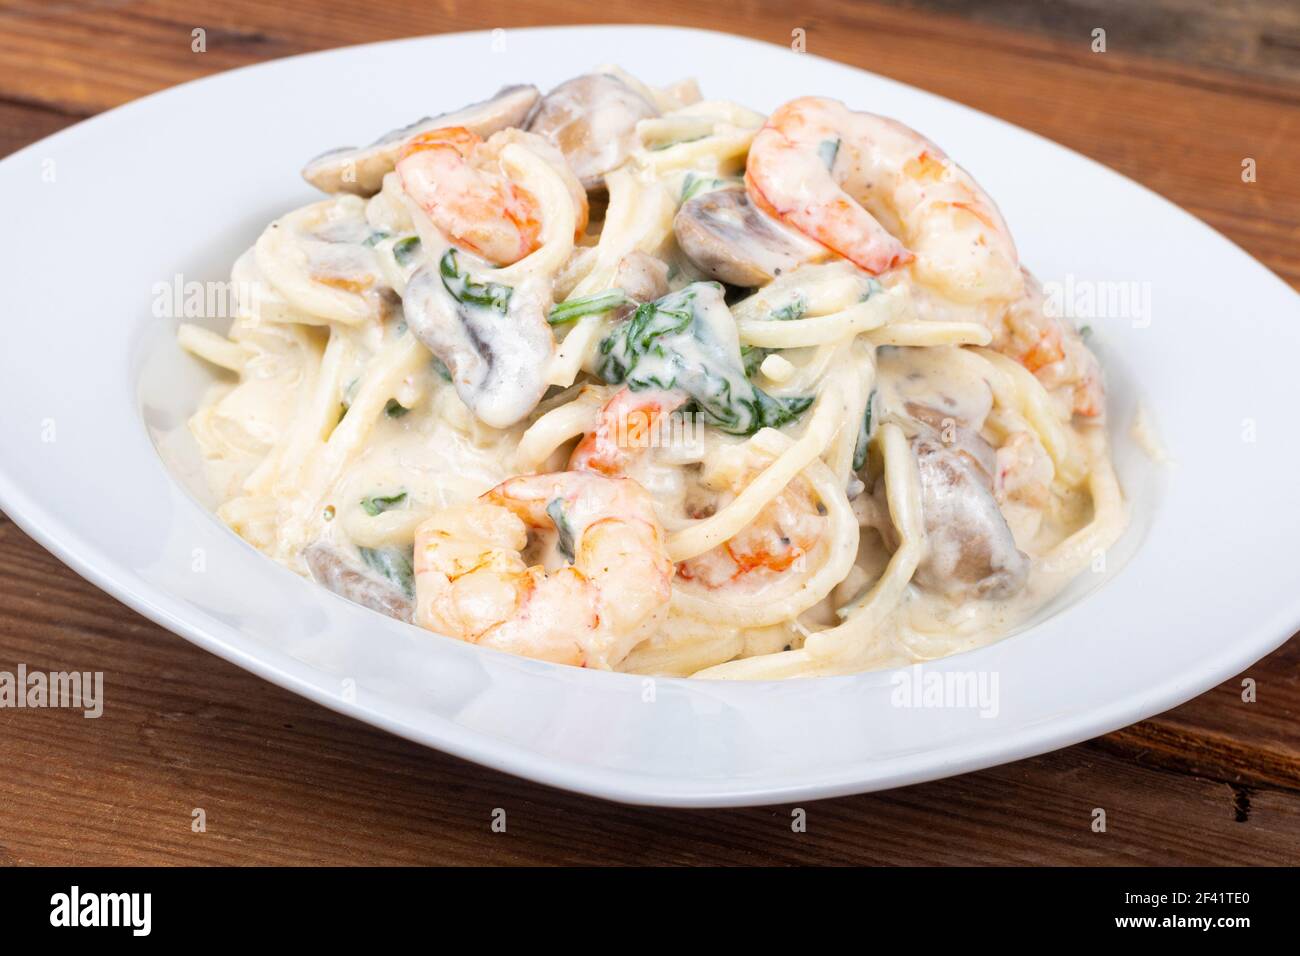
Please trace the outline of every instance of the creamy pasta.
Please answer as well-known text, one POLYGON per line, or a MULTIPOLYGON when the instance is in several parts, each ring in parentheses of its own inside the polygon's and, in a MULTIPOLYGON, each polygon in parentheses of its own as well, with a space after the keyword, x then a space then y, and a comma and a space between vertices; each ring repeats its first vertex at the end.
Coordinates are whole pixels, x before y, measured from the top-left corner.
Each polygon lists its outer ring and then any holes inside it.
POLYGON ((442 635, 545 660, 638 673, 723 678, 776 678, 841 674, 939 657, 995 640, 1049 601, 1122 533, 1127 510, 1108 456, 1101 369, 1075 328, 1051 314, 992 199, 933 143, 902 124, 818 97, 796 98, 767 116, 730 102, 703 99, 692 81, 657 90, 610 66, 541 92, 527 86, 309 162, 303 173, 327 197, 275 220, 233 267, 239 309, 226 335, 182 324, 178 341, 224 374, 190 421, 225 523, 267 555, 350 600, 442 635))

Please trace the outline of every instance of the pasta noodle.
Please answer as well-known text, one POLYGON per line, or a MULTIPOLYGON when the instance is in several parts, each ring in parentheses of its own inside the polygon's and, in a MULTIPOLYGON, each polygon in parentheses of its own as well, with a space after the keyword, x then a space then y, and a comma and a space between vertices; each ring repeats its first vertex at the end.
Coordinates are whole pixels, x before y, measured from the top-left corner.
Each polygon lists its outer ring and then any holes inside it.
MULTIPOLYGON (((613 285, 619 263, 633 251, 653 253, 661 249, 671 233, 673 206, 668 194, 657 181, 647 181, 628 170, 616 170, 606 178, 609 194, 609 208, 591 270, 577 283, 569 298, 580 298, 605 291, 613 285)), ((561 343, 554 358, 549 378, 551 384, 566 387, 572 384, 582 369, 588 365, 604 327, 603 314, 583 316, 561 343)))
POLYGON ((543 659, 640 673, 728 680, 824 676, 921 660, 994 639, 1033 614, 1117 541, 1128 510, 1109 456, 1100 368, 1073 328, 1048 314, 990 198, 920 134, 822 98, 800 97, 767 116, 735 103, 703 99, 692 80, 657 89, 609 65, 546 94, 519 88, 458 114, 465 127, 422 128, 392 148, 309 163, 313 183, 331 188, 331 162, 364 161, 371 196, 340 192, 278 218, 233 265, 238 309, 226 335, 182 323, 177 343, 222 375, 190 422, 226 524, 273 558, 360 603, 434 631, 543 659))
POLYGON ((742 320, 738 325, 742 340, 748 344, 772 348, 792 348, 828 344, 852 338, 859 334, 878 329, 900 312, 899 303, 902 296, 891 290, 832 314, 780 322, 756 320, 742 320))

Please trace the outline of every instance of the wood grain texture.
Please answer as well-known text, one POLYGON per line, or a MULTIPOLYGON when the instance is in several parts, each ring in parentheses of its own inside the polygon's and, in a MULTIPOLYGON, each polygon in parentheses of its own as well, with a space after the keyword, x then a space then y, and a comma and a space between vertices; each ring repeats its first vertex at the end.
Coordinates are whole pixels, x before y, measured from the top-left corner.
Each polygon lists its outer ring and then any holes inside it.
POLYGON ((1038 3, 1015 0, 888 0, 903 8, 960 15, 980 22, 1051 35, 1090 36, 1095 28, 1114 35, 1122 50, 1260 77, 1300 81, 1300 6, 1289 0, 1145 0, 1139 3, 1116 0, 1054 0, 1038 3))
MULTIPOLYGON (((886 793, 807 804, 808 832, 792 833, 790 806, 731 811, 671 811, 615 806, 532 785, 399 740, 273 687, 163 631, 77 577, 0 515, 0 669, 104 671, 106 712, 95 721, 69 710, 0 710, 0 863, 227 863, 686 863, 1089 863, 1297 863, 1300 855, 1300 638, 1248 670, 1258 700, 1244 703, 1240 677, 1169 713, 1080 746, 980 773, 886 793), (1106 809, 1107 832, 1091 831, 1094 808, 1106 809), (207 832, 191 832, 193 809, 206 811, 207 832), (507 811, 506 833, 489 828, 495 808, 507 811)), ((1122 6, 1115 0, 1071 0, 1054 16, 1029 16, 1010 4, 805 2, 796 9, 772 0, 708 7, 693 2, 608 0, 598 14, 608 22, 658 22, 726 30, 787 44, 794 28, 806 29, 808 50, 946 95, 1041 133, 1108 164, 1193 211, 1300 288, 1300 91, 1285 52, 1295 21, 1243 6, 1231 29, 1275 38, 1270 49, 1228 56, 1199 23, 1172 40, 1138 17, 1107 19, 1108 53, 1089 51, 1089 21, 1122 6), (1258 182, 1241 182, 1241 160, 1258 162, 1258 182)), ((402 3, 389 1, 35 2, 0 2, 0 155, 78 120, 175 83, 259 60, 352 43, 434 32, 591 21, 591 8, 565 0, 402 3), (207 53, 190 51, 194 28, 206 30, 207 53)), ((1160 0, 1161 10, 1196 9, 1204 0, 1160 0)))

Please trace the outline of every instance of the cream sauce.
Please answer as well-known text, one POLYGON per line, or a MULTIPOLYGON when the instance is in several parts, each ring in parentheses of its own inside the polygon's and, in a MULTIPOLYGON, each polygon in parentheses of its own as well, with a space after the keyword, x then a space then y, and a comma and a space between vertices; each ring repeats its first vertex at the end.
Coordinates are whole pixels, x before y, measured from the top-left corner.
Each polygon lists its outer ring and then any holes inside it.
MULTIPOLYGON (((680 104, 685 92, 650 91, 632 79, 597 73, 558 87, 543 103, 531 128, 551 140, 590 189, 612 169, 610 202, 574 245, 572 176, 554 150, 515 130, 501 136, 501 168, 529 170, 550 229, 536 253, 496 270, 453 248, 390 171, 397 153, 384 141, 367 170, 366 199, 340 194, 282 216, 233 267, 239 310, 225 342, 192 331, 181 340, 235 374, 214 386, 190 422, 227 524, 273 558, 382 613, 409 620, 418 605, 411 551, 419 528, 444 520, 519 471, 560 469, 618 389, 671 391, 687 403, 620 467, 649 493, 655 521, 677 563, 670 608, 647 618, 654 627, 602 664, 645 673, 691 674, 720 665, 718 676, 816 676, 932 659, 992 641, 1034 615, 1117 538, 1126 517, 1102 428, 1070 415, 1101 396, 1097 363, 1075 331, 1050 325, 1037 284, 1007 266, 1015 251, 990 199, 925 139, 880 117, 846 122, 836 150, 773 174, 770 185, 798 193, 797 170, 831 177, 916 254, 904 265, 873 277, 773 216, 733 199, 762 118, 730 103, 680 104), (624 299, 553 333, 547 320, 554 301, 618 290, 624 299), (1061 356, 1029 375, 1023 344, 1058 336, 1061 356), (699 279, 703 273, 760 287, 746 296, 699 279), (979 204, 984 218, 943 209, 960 194, 979 204), (809 656, 847 631, 852 652, 809 656), (1000 232, 991 246, 974 249, 971 238, 990 225, 1000 232), (878 296, 895 304, 892 312, 870 313, 878 296), (691 551, 672 550, 724 527, 691 551)), ((559 525, 534 528, 522 556, 553 573, 570 565, 559 525)))

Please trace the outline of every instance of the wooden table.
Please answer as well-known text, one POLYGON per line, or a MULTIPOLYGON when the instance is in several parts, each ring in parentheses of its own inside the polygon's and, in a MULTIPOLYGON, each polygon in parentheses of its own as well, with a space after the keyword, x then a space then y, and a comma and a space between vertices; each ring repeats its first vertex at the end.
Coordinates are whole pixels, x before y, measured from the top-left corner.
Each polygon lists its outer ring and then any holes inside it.
MULTIPOLYGON (((1083 745, 980 773, 890 792, 809 804, 807 833, 792 833, 790 807, 691 812, 615 806, 525 783, 407 743, 273 687, 169 634, 87 584, 0 516, 0 669, 104 670, 108 707, 99 721, 65 710, 0 710, 0 861, 14 863, 956 863, 1296 863, 1300 858, 1300 639, 1243 673, 1256 682, 1258 701, 1243 703, 1240 677, 1169 713, 1083 745), (493 808, 508 810, 507 833, 491 832, 493 808), (1107 809, 1107 833, 1090 829, 1095 807, 1107 809), (193 809, 206 812, 206 833, 191 832, 193 809)), ((802 27, 810 50, 971 104, 1079 150, 1161 192, 1232 238, 1295 286, 1300 276, 1300 13, 1278 0, 1220 15, 1208 0, 1161 0, 1127 13, 1113 0, 1056 0, 1035 13, 1015 4, 803 2, 793 14, 782 0, 707 5, 690 0, 605 0, 598 13, 610 21, 675 23, 741 32, 783 44, 802 27), (1090 50, 1094 27, 1107 29, 1107 52, 1090 50), (1258 182, 1242 183, 1244 158, 1257 161, 1258 182)), ((178 82, 261 60, 352 43, 425 33, 585 21, 597 13, 571 0, 533 0, 504 7, 484 2, 379 0, 178 2, 7 2, 0 2, 0 155, 105 109, 178 82), (191 52, 193 29, 206 29, 207 52, 191 52)), ((575 56, 575 72, 599 59, 594 52, 575 56)))

